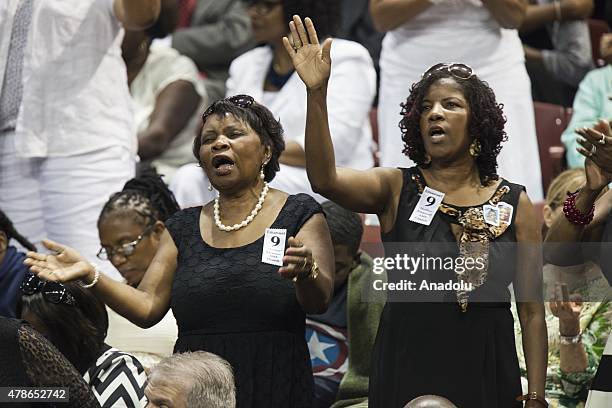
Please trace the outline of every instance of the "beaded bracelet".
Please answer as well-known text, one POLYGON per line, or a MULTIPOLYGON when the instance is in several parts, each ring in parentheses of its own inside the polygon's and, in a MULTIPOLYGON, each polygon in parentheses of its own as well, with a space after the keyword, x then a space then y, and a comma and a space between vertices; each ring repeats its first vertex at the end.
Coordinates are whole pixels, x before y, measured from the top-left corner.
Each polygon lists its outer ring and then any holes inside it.
POLYGON ((586 214, 584 214, 576 208, 576 203, 575 203, 578 192, 568 193, 568 196, 563 205, 563 212, 567 220, 571 223, 575 225, 587 225, 593 220, 595 207, 594 204, 591 208, 586 214))
POLYGON ((91 283, 87 284, 86 284, 81 281, 81 286, 86 289, 92 288, 92 287, 96 285, 100 277, 100 271, 99 267, 95 264, 92 263, 91 265, 93 266, 95 271, 94 278, 91 283))

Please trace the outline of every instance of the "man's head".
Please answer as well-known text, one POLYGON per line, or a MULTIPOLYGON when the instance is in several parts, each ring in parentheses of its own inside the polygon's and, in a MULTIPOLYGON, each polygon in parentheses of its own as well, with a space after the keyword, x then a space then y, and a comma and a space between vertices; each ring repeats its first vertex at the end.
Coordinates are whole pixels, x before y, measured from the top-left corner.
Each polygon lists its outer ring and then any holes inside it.
POLYGON ((235 408, 235 387, 232 369, 229 363, 217 355, 202 351, 175 354, 165 358, 152 368, 145 391, 148 401, 148 408, 162 407, 175 408, 235 408))
POLYGON ((410 401, 404 408, 457 408, 454 404, 447 399, 439 396, 433 395, 425 395, 416 398, 410 401))
POLYGON ((363 231, 363 227, 361 219, 359 215, 351 211, 345 209, 330 201, 322 203, 322 206, 329 228, 334 249, 336 275, 335 273, 334 289, 341 287, 345 282, 350 271, 358 260, 359 256, 359 247, 363 231))

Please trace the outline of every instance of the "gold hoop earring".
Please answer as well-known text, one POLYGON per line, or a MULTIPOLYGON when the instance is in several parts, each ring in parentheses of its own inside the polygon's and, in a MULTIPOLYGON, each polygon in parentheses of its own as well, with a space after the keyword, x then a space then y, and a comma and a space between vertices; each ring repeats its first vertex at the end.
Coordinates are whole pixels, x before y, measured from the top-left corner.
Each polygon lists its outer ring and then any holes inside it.
POLYGON ((481 145, 478 139, 474 139, 469 148, 469 152, 472 157, 477 157, 480 155, 481 151, 481 145))

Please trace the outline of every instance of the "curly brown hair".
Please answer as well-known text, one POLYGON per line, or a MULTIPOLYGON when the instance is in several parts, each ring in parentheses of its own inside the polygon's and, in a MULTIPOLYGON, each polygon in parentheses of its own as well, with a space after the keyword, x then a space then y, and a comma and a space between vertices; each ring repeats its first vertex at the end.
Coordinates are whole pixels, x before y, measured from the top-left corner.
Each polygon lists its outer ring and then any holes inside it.
POLYGON ((444 78, 452 78, 461 89, 470 107, 470 116, 468 122, 468 134, 474 139, 480 142, 481 147, 479 156, 475 159, 482 185, 498 179, 497 170, 497 157, 502 148, 501 143, 508 139, 504 128, 506 121, 503 112, 503 105, 497 102, 493 91, 486 82, 473 75, 468 79, 459 79, 446 70, 437 70, 412 85, 409 96, 405 102, 401 104, 401 113, 402 118, 399 124, 404 144, 403 152, 418 165, 425 168, 429 166, 420 127, 420 119, 423 112, 423 101, 431 85, 444 78))

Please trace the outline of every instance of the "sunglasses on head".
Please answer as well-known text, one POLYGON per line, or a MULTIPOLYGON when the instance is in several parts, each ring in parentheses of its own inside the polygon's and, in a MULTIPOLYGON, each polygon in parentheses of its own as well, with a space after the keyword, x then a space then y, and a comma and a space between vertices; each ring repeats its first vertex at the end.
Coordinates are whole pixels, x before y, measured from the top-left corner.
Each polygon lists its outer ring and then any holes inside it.
POLYGON ((57 282, 41 280, 35 274, 27 273, 21 285, 21 290, 24 295, 32 295, 36 293, 41 292, 44 299, 50 303, 59 304, 64 304, 74 306, 76 305, 76 301, 72 295, 63 284, 57 282))
POLYGON ((234 105, 244 109, 250 107, 255 101, 251 96, 242 94, 241 95, 237 95, 222 99, 216 101, 208 107, 202 116, 202 121, 205 122, 209 116, 213 113, 215 109, 218 104, 224 102, 228 102, 234 105))
POLYGON ((429 68, 422 76, 423 79, 427 78, 435 72, 441 71, 445 71, 449 73, 454 77, 458 79, 466 80, 471 78, 474 74, 472 68, 467 65, 459 63, 439 63, 429 68))

